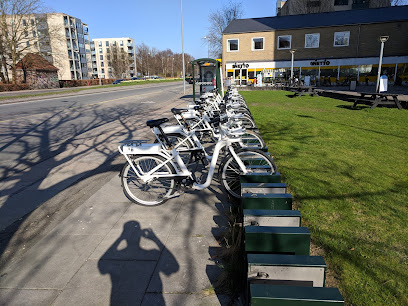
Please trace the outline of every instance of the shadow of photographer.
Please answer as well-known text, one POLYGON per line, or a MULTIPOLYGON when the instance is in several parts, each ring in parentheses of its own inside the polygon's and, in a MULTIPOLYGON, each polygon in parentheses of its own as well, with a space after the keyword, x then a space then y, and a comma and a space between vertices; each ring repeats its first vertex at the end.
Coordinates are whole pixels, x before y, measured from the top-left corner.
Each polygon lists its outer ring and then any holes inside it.
POLYGON ((155 299, 158 305, 166 305, 162 294, 163 290, 162 282, 160 277, 154 277, 154 274, 163 273, 168 276, 179 271, 179 265, 176 259, 150 228, 142 229, 138 221, 129 221, 124 224, 122 233, 98 261, 98 268, 101 274, 109 274, 111 279, 112 286, 110 298, 110 305, 134 305, 141 304, 147 288, 151 285, 154 287, 155 299), (157 264, 160 258, 164 258, 167 264, 163 265, 157 264), (142 248, 142 245, 154 246, 152 249, 142 248))

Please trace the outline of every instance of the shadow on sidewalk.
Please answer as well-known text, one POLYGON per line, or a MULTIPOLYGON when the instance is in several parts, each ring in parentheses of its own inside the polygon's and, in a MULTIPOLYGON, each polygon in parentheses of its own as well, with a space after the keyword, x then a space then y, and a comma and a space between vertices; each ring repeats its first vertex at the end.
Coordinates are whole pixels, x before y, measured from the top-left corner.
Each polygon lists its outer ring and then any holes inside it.
POLYGON ((179 271, 179 265, 176 259, 150 228, 142 229, 138 221, 129 221, 124 224, 123 231, 118 239, 114 242, 100 259, 98 263, 98 267, 101 274, 109 274, 111 279, 112 285, 110 305, 131 305, 141 303, 145 291, 151 280, 154 280, 160 284, 155 284, 156 293, 155 298, 156 305, 166 305, 162 294, 163 290, 162 282, 160 277, 153 277, 153 274, 163 273, 168 276, 179 271), (141 247, 141 242, 142 238, 149 240, 155 244, 156 248, 148 250, 141 247), (157 265, 159 258, 165 258, 166 265, 157 265))

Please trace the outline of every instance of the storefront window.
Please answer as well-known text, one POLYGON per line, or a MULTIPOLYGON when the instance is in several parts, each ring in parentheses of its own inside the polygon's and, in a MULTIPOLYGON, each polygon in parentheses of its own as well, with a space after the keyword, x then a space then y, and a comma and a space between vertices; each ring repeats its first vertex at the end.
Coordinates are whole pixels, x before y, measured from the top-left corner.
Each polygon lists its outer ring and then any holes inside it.
POLYGON ((337 77, 338 73, 338 69, 336 68, 326 68, 321 67, 320 74, 320 84, 324 86, 327 85, 331 85, 331 84, 336 82, 337 77))
POLYGON ((342 77, 357 77, 358 73, 358 66, 341 66, 340 68, 340 72, 339 76, 342 77))
POLYGON ((395 85, 400 85, 408 83, 408 63, 403 63, 405 64, 398 64, 397 69, 397 74, 395 82, 395 85))

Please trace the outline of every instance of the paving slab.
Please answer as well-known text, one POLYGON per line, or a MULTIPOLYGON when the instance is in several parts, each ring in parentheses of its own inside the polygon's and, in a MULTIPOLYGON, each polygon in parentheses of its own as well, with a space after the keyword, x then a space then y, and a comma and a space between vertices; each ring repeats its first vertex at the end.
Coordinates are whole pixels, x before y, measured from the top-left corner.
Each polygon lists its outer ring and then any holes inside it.
POLYGON ((0 305, 3 306, 37 305, 50 305, 60 292, 59 290, 48 290, 26 289, 0 289, 0 305))
POLYGON ((98 191, 88 198, 26 253, 21 260, 1 271, 0 282, 0 294, 11 294, 7 300, 8 304, 31 305, 191 305, 219 305, 228 303, 229 297, 222 295, 215 295, 212 289, 222 272, 211 257, 219 247, 215 234, 224 230, 227 223, 224 212, 228 207, 225 194, 221 191, 216 181, 206 190, 188 192, 152 208, 131 203, 124 195, 118 177, 115 173, 98 191), (28 303, 21 303, 31 292, 38 294, 28 303), (16 291, 17 287, 26 291, 16 291))

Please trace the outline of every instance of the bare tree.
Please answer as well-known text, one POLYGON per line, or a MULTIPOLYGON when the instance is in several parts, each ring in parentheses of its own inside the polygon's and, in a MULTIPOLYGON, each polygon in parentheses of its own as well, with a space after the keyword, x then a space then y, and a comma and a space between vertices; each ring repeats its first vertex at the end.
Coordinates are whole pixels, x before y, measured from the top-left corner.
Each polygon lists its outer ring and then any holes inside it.
POLYGON ((225 29, 231 21, 237 19, 241 18, 243 13, 242 6, 242 2, 233 2, 231 1, 221 9, 210 13, 209 18, 210 26, 208 34, 206 36, 208 40, 211 56, 218 58, 222 58, 222 34, 225 29))
POLYGON ((0 30, 4 49, 2 54, 6 58, 5 60, 12 73, 12 80, 14 84, 16 80, 16 66, 18 62, 23 56, 26 51, 31 48, 33 43, 39 44, 39 34, 37 30, 38 25, 42 22, 43 16, 39 15, 42 5, 40 0, 0 0, 0 30))
POLYGON ((131 61, 129 55, 122 49, 124 48, 120 48, 116 45, 111 45, 113 46, 110 46, 108 54, 107 53, 108 59, 108 64, 112 69, 112 73, 113 77, 118 78, 122 78, 125 73, 126 75, 129 68, 131 61))

